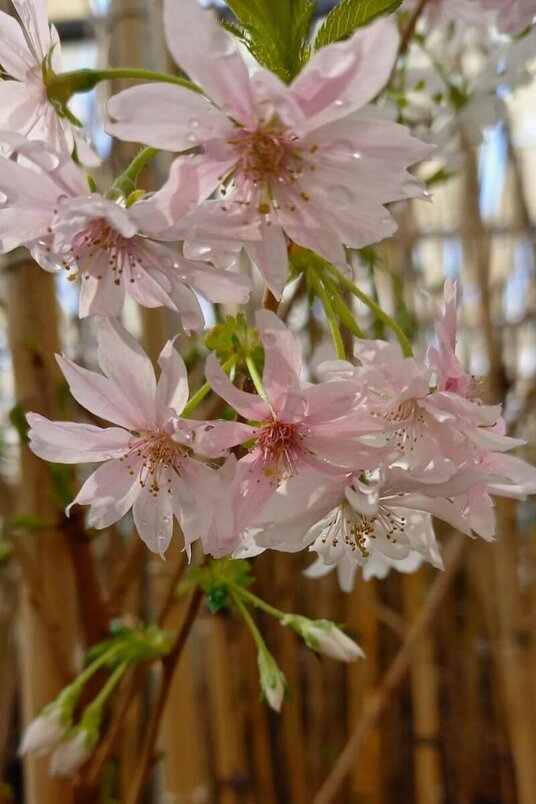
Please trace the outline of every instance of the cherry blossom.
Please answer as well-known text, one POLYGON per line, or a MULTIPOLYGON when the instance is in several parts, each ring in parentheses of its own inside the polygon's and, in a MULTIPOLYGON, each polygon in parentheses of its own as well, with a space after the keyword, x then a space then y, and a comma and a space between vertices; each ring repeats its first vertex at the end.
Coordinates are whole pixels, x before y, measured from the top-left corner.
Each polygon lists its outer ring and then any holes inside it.
MULTIPOLYGON (((187 160, 173 163, 167 182, 156 192, 128 204, 121 195, 114 200, 95 192, 90 192, 83 172, 70 160, 55 154, 38 143, 32 144, 5 134, 0 137, 22 154, 30 167, 3 158, 0 173, 0 191, 7 197, 4 206, 0 206, 0 250, 4 253, 20 245, 27 245, 37 262, 47 270, 65 269, 71 272, 69 278, 81 277, 80 315, 120 315, 126 294, 145 307, 166 306, 181 313, 183 327, 189 331, 202 327, 204 318, 194 290, 214 302, 246 302, 251 287, 246 277, 189 260, 157 239, 175 239, 181 221, 184 232, 197 232, 196 224, 192 216, 198 199, 198 185, 194 170, 187 160), (36 182, 36 167, 41 169, 36 182)), ((254 229, 229 221, 216 231, 205 219, 202 232, 225 238, 240 231, 243 236, 256 236, 254 229)))
POLYGON ((89 523, 92 527, 104 528, 117 521, 131 508, 138 533, 150 549, 163 555, 171 540, 174 515, 180 523, 187 546, 204 534, 213 515, 210 504, 213 486, 218 483, 218 472, 195 458, 192 431, 202 424, 179 418, 188 398, 187 372, 183 362, 170 341, 165 344, 158 361, 162 372, 157 382, 149 359, 135 340, 120 324, 110 319, 98 319, 98 358, 103 375, 81 368, 64 356, 56 357, 75 399, 98 417, 113 422, 113 427, 104 428, 90 424, 51 421, 35 413, 28 413, 30 447, 35 454, 47 460, 63 463, 104 462, 88 478, 69 507, 75 504, 90 505, 89 523))
MULTIPOLYGON (((394 21, 386 19, 356 33, 347 41, 320 49, 289 86, 261 66, 250 76, 233 37, 220 27, 211 12, 203 12, 194 0, 185 0, 178 15, 175 0, 165 0, 164 9, 166 40, 174 59, 206 93, 207 97, 175 85, 145 85, 129 89, 110 99, 108 131, 118 137, 176 151, 202 146, 204 152, 193 159, 200 181, 202 197, 207 198, 219 188, 225 199, 215 204, 224 216, 237 205, 260 217, 262 241, 244 244, 245 251, 259 268, 269 288, 279 298, 288 276, 287 238, 313 250, 337 265, 346 265, 343 244, 356 249, 392 234, 397 224, 383 205, 399 199, 424 196, 422 184, 407 172, 407 167, 428 157, 432 149, 409 135, 408 129, 390 122, 357 118, 354 113, 375 97, 389 78, 397 53, 398 37, 394 21)), ((207 202, 210 212, 216 202, 207 202)))
MULTIPOLYGON (((254 423, 237 444, 250 439, 253 443, 247 454, 238 461, 231 486, 234 491, 233 507, 236 511, 236 528, 239 533, 277 488, 281 481, 311 468, 330 475, 344 473, 359 462, 366 466, 375 465, 378 459, 378 448, 373 444, 367 444, 363 438, 381 427, 359 403, 361 395, 353 383, 343 381, 322 383, 314 385, 304 383, 300 377, 302 362, 301 348, 296 338, 272 312, 263 310, 256 313, 256 321, 265 353, 264 371, 262 381, 264 397, 238 389, 221 369, 215 354, 209 355, 206 365, 206 376, 214 391, 232 406, 240 415, 254 423)), ((228 439, 221 441, 223 431, 200 434, 198 444, 211 450, 234 445, 228 439)))
POLYGON ((11 80, 0 81, 0 128, 6 128, 36 140, 44 140, 53 150, 70 155, 75 147, 79 158, 86 164, 98 164, 98 160, 85 141, 80 129, 64 116, 60 116, 48 97, 43 71, 47 66, 55 72, 61 72, 61 48, 57 31, 48 21, 46 0, 12 0, 21 22, 22 26, 11 16, 0 10, 0 66, 11 80))

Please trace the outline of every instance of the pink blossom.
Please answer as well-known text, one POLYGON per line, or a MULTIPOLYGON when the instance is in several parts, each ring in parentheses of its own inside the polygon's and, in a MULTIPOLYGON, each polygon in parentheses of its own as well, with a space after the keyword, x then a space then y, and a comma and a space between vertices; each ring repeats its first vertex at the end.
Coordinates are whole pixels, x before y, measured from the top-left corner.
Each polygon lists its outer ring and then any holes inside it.
POLYGON ((342 381, 309 385, 300 380, 302 360, 301 349, 296 338, 273 313, 263 309, 255 315, 265 354, 264 371, 262 381, 265 397, 237 389, 221 368, 214 353, 208 356, 205 375, 214 390, 243 417, 255 423, 242 433, 240 442, 221 439, 226 431, 210 432, 198 436, 200 448, 207 447, 212 451, 250 440, 254 443, 247 455, 238 461, 231 485, 236 513, 236 530, 240 532, 285 479, 311 468, 329 475, 347 473, 348 467, 377 465, 379 451, 374 445, 365 443, 363 437, 379 428, 363 406, 359 407, 360 395, 354 384, 342 381))
MULTIPOLYGON (((433 26, 444 20, 460 20, 467 24, 481 27, 495 22, 498 30, 502 33, 514 36, 521 34, 534 20, 536 16, 536 0, 428 0, 423 12, 423 17, 429 26, 433 26)), ((405 11, 414 12, 419 4, 419 0, 405 0, 401 8, 405 11)))
MULTIPOLYGON (((6 197, 4 208, 0 207, 0 251, 6 252, 20 245, 27 245, 40 265, 48 270, 66 269, 73 272, 69 278, 81 277, 80 315, 120 315, 126 294, 145 307, 166 306, 181 313, 183 326, 188 331, 198 329, 203 325, 203 316, 194 290, 215 302, 246 302, 251 287, 247 278, 228 271, 221 271, 187 259, 157 239, 169 239, 170 226, 174 229, 173 239, 181 221, 184 232, 197 232, 197 225, 191 216, 197 202, 198 190, 196 175, 189 160, 175 161, 171 167, 169 179, 159 191, 127 205, 122 197, 113 200, 95 192, 90 193, 83 172, 69 159, 64 159, 38 144, 2 135, 32 166, 25 166, 3 158, 0 174, 0 190, 6 197), (37 179, 34 167, 43 170, 37 179)), ((240 230, 243 236, 249 236, 251 228, 242 229, 240 223, 227 221, 228 226, 216 230, 205 220, 202 232, 226 238, 240 230)))
POLYGON ((395 466, 374 472, 353 473, 337 477, 322 477, 316 473, 307 473, 284 482, 253 523, 255 544, 261 547, 294 552, 308 546, 318 554, 326 568, 340 565, 343 586, 349 587, 358 566, 365 566, 377 552, 389 560, 398 562, 417 552, 424 560, 441 567, 441 558, 436 544, 430 514, 436 515, 469 535, 470 529, 460 505, 455 501, 484 476, 472 467, 461 471, 451 461, 440 459, 416 467, 409 471, 395 466))
POLYGON ((149 548, 163 555, 171 540, 174 515, 180 523, 187 547, 196 539, 204 535, 214 515, 211 506, 214 486, 219 483, 218 472, 192 457, 194 446, 193 432, 204 423, 179 418, 188 398, 187 372, 183 362, 170 341, 165 344, 158 361, 162 371, 158 383, 149 359, 131 335, 118 323, 110 319, 98 319, 98 360, 104 375, 83 369, 64 356, 56 357, 74 397, 84 407, 100 418, 113 422, 113 427, 103 428, 95 425, 51 421, 35 413, 28 413, 30 447, 35 454, 47 460, 63 463, 104 462, 88 478, 71 504, 90 505, 89 522, 91 527, 104 528, 117 521, 131 508, 138 533, 149 548))
POLYGON ((99 161, 86 143, 80 131, 65 117, 60 116, 48 97, 43 75, 43 64, 47 59, 54 72, 61 72, 61 48, 57 31, 54 26, 48 25, 46 0, 12 0, 21 22, 22 26, 11 16, 0 10, 0 65, 11 80, 0 81, 0 127, 15 131, 32 139, 45 141, 50 147, 61 153, 71 154, 75 146, 80 159, 87 164, 95 164, 99 161))
MULTIPOLYGON (((352 114, 374 98, 388 80, 397 54, 398 38, 395 24, 388 18, 357 32, 348 40, 318 50, 289 86, 260 66, 250 78, 234 38, 219 26, 213 13, 202 11, 195 0, 181 1, 179 14, 176 0, 164 0, 166 42, 177 63, 203 88, 207 97, 173 85, 144 85, 129 89, 112 98, 107 107, 112 120, 107 131, 125 140, 147 143, 159 148, 181 151, 200 145, 204 152, 194 158, 204 199, 220 188, 226 199, 216 204, 223 217, 237 205, 260 217, 262 241, 243 244, 247 253, 261 271, 269 288, 279 297, 288 277, 287 238, 315 251, 335 264, 346 265, 343 245, 358 248, 392 234, 397 224, 383 205, 396 200, 424 195, 422 185, 405 168, 428 157, 432 148, 412 138, 405 127, 384 121, 358 119, 352 114)), ((207 202, 210 211, 216 202, 207 202)))

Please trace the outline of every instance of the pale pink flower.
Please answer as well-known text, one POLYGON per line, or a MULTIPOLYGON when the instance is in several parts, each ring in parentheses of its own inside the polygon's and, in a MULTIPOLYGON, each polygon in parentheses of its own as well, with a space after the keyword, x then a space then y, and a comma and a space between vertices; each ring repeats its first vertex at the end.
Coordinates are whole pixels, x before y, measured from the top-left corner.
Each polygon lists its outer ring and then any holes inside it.
POLYGON ((239 460, 233 482, 239 532, 285 479, 310 468, 330 474, 346 473, 349 467, 376 465, 380 454, 375 446, 364 443, 362 438, 380 427, 369 415, 365 407, 359 407, 360 394, 354 384, 342 381, 309 385, 300 380, 302 357, 299 342, 275 314, 263 309, 255 315, 265 354, 264 371, 262 381, 266 398, 237 389, 221 368, 215 354, 209 355, 206 365, 206 376, 214 391, 226 401, 244 418, 257 423, 241 434, 241 442, 221 441, 224 430, 198 435, 200 448, 208 447, 210 451, 250 440, 255 441, 247 455, 239 460))
MULTIPOLYGON (((513 36, 519 35, 533 22, 536 15, 536 0, 428 0, 423 12, 423 16, 428 26, 434 26, 443 21, 460 20, 464 23, 481 28, 487 25, 495 24, 499 32, 513 36)), ((419 6, 419 0, 405 0, 400 10, 412 12, 419 6)))
POLYGON ((497 12, 497 26, 499 31, 512 36, 516 36, 520 34, 533 23, 536 17, 536 0, 483 0, 497 12))
MULTIPOLYGON (((141 198, 128 206, 122 198, 115 200, 89 190, 83 172, 69 159, 64 159, 38 144, 0 134, 0 140, 8 141, 33 167, 2 158, 0 169, 0 191, 7 199, 0 208, 0 251, 4 253, 20 245, 26 245, 39 264, 47 270, 68 269, 71 278, 81 277, 80 315, 120 315, 126 294, 145 307, 167 306, 181 314, 183 327, 188 331, 202 328, 204 318, 194 290, 214 302, 246 302, 249 296, 250 284, 246 277, 191 261, 157 239, 168 239, 170 227, 178 228, 178 220, 183 222, 185 233, 197 232, 190 215, 198 200, 198 185, 194 169, 186 159, 172 164, 168 180, 159 191, 141 198), (35 168, 43 170, 37 176, 35 168)), ((225 237, 235 237, 232 220, 216 232, 206 220, 203 231, 225 237)), ((242 229, 238 222, 238 229, 247 237, 251 227, 242 229)))
POLYGON ((187 373, 183 362, 169 340, 159 356, 161 374, 157 383, 151 362, 132 336, 118 323, 108 319, 98 319, 98 360, 104 376, 80 367, 66 357, 56 357, 74 397, 84 407, 100 418, 113 422, 114 426, 105 428, 89 424, 51 421, 35 413, 28 413, 30 447, 35 454, 46 460, 63 463, 104 462, 86 481, 69 508, 74 504, 90 505, 89 522, 91 527, 104 528, 119 520, 131 507, 137 532, 150 549, 163 554, 168 547, 172 534, 174 515, 180 523, 187 546, 204 534, 213 516, 211 506, 212 490, 219 481, 217 471, 193 458, 194 442, 192 431, 204 424, 179 417, 188 399, 187 373))
POLYGON ((61 48, 57 31, 48 23, 46 0, 12 0, 21 22, 22 26, 11 16, 0 10, 0 66, 11 80, 0 81, 0 127, 17 132, 31 139, 42 140, 58 152, 71 154, 75 146, 79 157, 85 164, 97 164, 98 160, 85 141, 81 131, 65 117, 60 116, 48 97, 43 75, 43 64, 46 59, 54 72, 61 72, 61 48))
POLYGON ((203 12, 193 0, 164 0, 165 29, 168 46, 178 65, 205 91, 207 97, 174 85, 147 85, 131 88, 110 99, 108 109, 112 121, 107 130, 122 139, 147 143, 159 148, 181 151, 201 145, 204 152, 194 158, 203 198, 222 188, 226 200, 206 203, 211 215, 214 203, 224 216, 237 205, 261 220, 262 241, 243 245, 274 294, 279 297, 288 277, 287 238, 315 251, 333 263, 344 266, 346 262, 343 244, 356 249, 391 235, 397 226, 384 205, 395 200, 424 196, 422 184, 407 172, 407 167, 428 157, 433 149, 410 136, 407 128, 390 122, 355 118, 352 114, 374 98, 388 80, 397 54, 398 36, 394 21, 385 18, 370 28, 359 30, 347 41, 327 46, 316 53, 289 86, 260 66, 250 78, 235 39, 220 26, 212 12, 203 12))

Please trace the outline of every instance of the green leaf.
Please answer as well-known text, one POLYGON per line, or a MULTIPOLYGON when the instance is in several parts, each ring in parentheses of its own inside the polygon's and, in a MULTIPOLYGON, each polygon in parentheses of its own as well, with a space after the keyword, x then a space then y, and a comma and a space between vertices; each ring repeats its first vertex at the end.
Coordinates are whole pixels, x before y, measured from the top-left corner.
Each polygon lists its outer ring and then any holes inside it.
POLYGON ((379 16, 392 13, 401 5, 402 0, 341 0, 328 15, 318 33, 314 44, 315 50, 347 37, 357 28, 366 26, 379 16))
POLYGON ((288 83, 296 76, 309 56, 308 36, 315 6, 308 0, 228 0, 228 4, 242 28, 225 22, 225 28, 243 41, 258 61, 288 83))

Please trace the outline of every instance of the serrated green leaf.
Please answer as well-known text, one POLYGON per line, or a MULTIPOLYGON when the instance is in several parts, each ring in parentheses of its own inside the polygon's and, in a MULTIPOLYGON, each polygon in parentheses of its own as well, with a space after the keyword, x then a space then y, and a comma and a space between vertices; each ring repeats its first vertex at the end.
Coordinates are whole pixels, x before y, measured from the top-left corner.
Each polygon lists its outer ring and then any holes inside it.
POLYGON ((314 45, 315 50, 347 37, 357 28, 365 26, 380 16, 392 13, 401 5, 402 0, 341 0, 329 14, 317 35, 314 45))
POLYGON ((280 0, 276 3, 271 0, 228 0, 228 5, 243 28, 225 22, 225 27, 242 41, 259 62, 272 71, 288 83, 296 76, 309 56, 308 36, 315 6, 308 0, 280 0))

